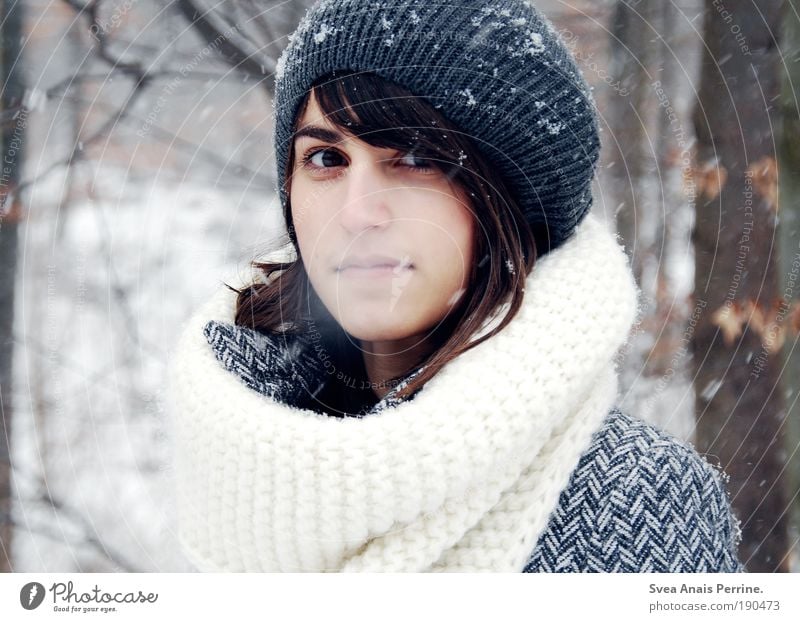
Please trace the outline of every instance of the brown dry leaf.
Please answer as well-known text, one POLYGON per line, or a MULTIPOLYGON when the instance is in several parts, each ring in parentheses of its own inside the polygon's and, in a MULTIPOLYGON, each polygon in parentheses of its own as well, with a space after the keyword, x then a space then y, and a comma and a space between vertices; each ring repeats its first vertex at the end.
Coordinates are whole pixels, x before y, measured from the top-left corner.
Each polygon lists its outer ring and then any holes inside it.
POLYGON ((746 322, 753 331, 760 336, 763 336, 765 327, 767 323, 765 315, 761 307, 748 298, 742 307, 742 311, 743 321, 746 322))
POLYGON ((775 300, 771 303, 770 308, 765 312, 761 306, 748 299, 742 307, 742 313, 743 319, 748 325, 762 340, 762 346, 768 354, 774 354, 780 350, 785 342, 786 332, 785 322, 779 320, 779 315, 781 308, 781 300, 775 300))
POLYGON ((752 175, 754 188, 765 200, 772 211, 777 213, 778 207, 778 186, 777 165, 774 157, 766 156, 752 163, 746 171, 752 175))
POLYGON ((762 346, 768 354, 774 354, 780 351, 785 342, 786 332, 786 328, 784 324, 780 324, 775 321, 771 321, 765 328, 765 330, 762 336, 762 346))
POLYGON ((16 188, 16 184, 9 182, 0 186, 0 206, 5 206, 5 214, 0 220, 4 223, 9 224, 22 222, 24 215, 22 205, 23 205, 16 188))
POLYGON ((792 330, 795 334, 800 333, 800 301, 794 301, 792 305, 792 310, 790 313, 790 323, 792 330))
POLYGON ((727 180, 727 169, 719 165, 717 160, 711 160, 696 170, 696 181, 699 194, 703 194, 710 199, 716 198, 720 193, 727 180))
POLYGON ((738 303, 735 302, 728 306, 724 305, 715 310, 710 319, 711 323, 715 325, 722 331, 724 343, 729 346, 733 345, 738 337, 742 335, 742 327, 746 319, 738 303))

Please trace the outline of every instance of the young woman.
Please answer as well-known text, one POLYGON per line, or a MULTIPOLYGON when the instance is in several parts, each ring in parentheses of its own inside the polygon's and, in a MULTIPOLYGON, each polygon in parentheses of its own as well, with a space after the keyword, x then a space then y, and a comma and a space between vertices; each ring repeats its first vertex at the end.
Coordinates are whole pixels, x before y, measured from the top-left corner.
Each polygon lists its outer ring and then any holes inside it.
POLYGON ((307 13, 278 63, 275 104, 278 181, 288 235, 287 245, 254 264, 255 274, 221 290, 188 320, 170 370, 177 416, 179 531, 186 553, 202 571, 742 571, 736 552, 740 533, 720 474, 688 446, 616 409, 615 358, 635 321, 637 291, 623 251, 602 222, 588 213, 599 146, 596 110, 589 89, 556 31, 539 12, 522 0, 454 0, 447 2, 328 0, 307 13))

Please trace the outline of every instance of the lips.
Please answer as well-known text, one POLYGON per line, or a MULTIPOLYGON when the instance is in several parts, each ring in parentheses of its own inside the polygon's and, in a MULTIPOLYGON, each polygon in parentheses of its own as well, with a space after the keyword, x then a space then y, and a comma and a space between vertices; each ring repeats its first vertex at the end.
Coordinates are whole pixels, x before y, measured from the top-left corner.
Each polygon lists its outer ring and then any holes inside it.
POLYGON ((407 255, 399 258, 387 255, 373 254, 368 255, 345 257, 336 269, 337 273, 343 271, 349 268, 363 269, 382 268, 409 268, 414 266, 411 263, 410 259, 407 255))

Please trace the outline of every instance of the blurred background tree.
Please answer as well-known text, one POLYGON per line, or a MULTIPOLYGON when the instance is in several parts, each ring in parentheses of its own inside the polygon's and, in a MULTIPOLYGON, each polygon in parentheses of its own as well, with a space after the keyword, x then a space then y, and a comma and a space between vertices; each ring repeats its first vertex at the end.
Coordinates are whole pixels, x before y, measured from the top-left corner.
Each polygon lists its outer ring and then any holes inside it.
POLYGON ((778 160, 779 232, 780 251, 781 297, 789 290, 793 299, 789 300, 784 330, 790 336, 784 340, 782 352, 784 361, 781 375, 786 403, 787 434, 782 452, 785 458, 787 493, 790 503, 783 512, 790 525, 790 554, 796 553, 800 536, 798 529, 800 522, 800 348, 797 343, 800 330, 800 222, 800 113, 800 1, 787 0, 784 8, 781 39, 782 56, 780 70, 782 78, 780 104, 780 115, 777 126, 778 160))
POLYGON ((742 522, 743 540, 739 553, 750 571, 788 570, 789 543, 786 486, 786 403, 781 381, 783 365, 780 355, 787 333, 787 305, 783 305, 778 237, 778 203, 775 129, 780 115, 781 59, 780 38, 783 1, 707 0, 704 22, 705 42, 697 103, 692 117, 698 139, 697 156, 698 197, 693 241, 695 253, 695 298, 706 300, 708 312, 702 315, 694 335, 694 383, 699 396, 697 407, 697 445, 701 452, 716 460, 729 476, 733 507, 742 522))
POLYGON ((24 92, 21 51, 24 36, 23 25, 23 4, 0 0, 0 77, 2 88, 0 95, 0 141, 2 157, 0 161, 0 419, 3 423, 0 438, 0 571, 10 571, 12 567, 10 555, 13 535, 11 515, 12 493, 11 450, 10 441, 13 422, 12 382, 14 345, 13 336, 18 240, 18 224, 21 213, 21 203, 17 189, 19 183, 25 138, 26 118, 22 104, 24 92))

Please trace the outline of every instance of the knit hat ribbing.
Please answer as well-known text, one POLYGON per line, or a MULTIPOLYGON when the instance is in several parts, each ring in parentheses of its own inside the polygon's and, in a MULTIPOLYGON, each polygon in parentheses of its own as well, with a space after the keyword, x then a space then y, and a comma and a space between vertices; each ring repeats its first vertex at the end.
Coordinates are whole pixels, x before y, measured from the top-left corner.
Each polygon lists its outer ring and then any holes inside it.
POLYGON ((396 83, 430 102, 474 140, 479 150, 498 167, 530 224, 545 223, 549 232, 551 250, 566 240, 592 205, 591 185, 600 148, 596 107, 589 88, 567 47, 547 18, 525 0, 387 0, 322 0, 306 13, 277 63, 274 105, 275 119, 275 143, 279 195, 284 208, 287 202, 284 173, 291 146, 293 125, 302 99, 315 80, 334 71, 371 72, 396 83))

